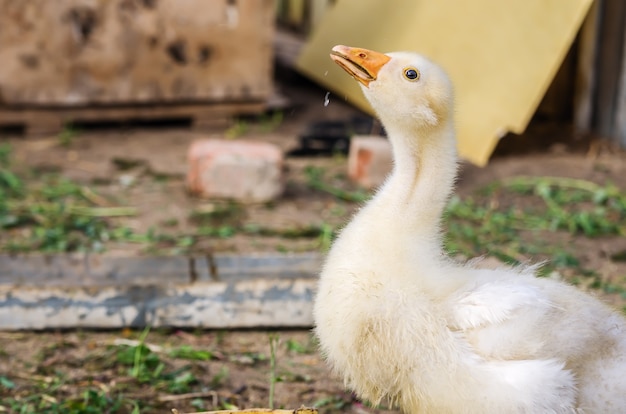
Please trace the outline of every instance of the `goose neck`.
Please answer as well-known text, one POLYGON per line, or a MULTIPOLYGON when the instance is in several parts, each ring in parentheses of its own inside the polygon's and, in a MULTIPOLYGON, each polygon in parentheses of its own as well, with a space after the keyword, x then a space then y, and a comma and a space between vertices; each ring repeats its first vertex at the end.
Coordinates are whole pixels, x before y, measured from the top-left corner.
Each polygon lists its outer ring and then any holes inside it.
POLYGON ((456 149, 454 133, 452 128, 445 127, 423 130, 410 133, 404 130, 387 129, 394 153, 394 169, 384 190, 389 192, 396 206, 403 214, 403 219, 418 224, 423 227, 438 231, 441 216, 453 188, 457 170, 456 149))

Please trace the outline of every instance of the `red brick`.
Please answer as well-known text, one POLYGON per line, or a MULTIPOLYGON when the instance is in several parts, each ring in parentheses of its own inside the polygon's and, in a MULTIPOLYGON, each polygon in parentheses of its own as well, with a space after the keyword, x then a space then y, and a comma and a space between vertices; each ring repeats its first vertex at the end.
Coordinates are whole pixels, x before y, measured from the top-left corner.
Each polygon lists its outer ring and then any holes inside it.
POLYGON ((187 177, 187 187, 192 194, 206 198, 232 199, 243 202, 265 202, 276 198, 282 193, 284 186, 282 174, 284 161, 283 152, 275 145, 264 142, 245 140, 200 139, 193 142, 189 148, 188 157, 189 167, 187 177))
POLYGON ((370 188, 376 187, 383 183, 388 174, 391 172, 393 165, 392 152, 390 143, 386 138, 379 136, 353 136, 351 141, 348 158, 348 177, 363 187, 370 188))

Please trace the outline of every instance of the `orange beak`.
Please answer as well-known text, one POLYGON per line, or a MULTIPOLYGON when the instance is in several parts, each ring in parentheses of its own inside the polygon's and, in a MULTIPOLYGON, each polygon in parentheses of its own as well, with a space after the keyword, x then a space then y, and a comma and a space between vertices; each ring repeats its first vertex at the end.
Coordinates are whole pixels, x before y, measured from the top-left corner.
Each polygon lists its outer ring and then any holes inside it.
POLYGON ((341 45, 333 46, 330 56, 332 60, 340 66, 354 78, 368 88, 370 82, 376 80, 379 71, 391 58, 384 54, 366 49, 360 48, 355 48, 341 45))

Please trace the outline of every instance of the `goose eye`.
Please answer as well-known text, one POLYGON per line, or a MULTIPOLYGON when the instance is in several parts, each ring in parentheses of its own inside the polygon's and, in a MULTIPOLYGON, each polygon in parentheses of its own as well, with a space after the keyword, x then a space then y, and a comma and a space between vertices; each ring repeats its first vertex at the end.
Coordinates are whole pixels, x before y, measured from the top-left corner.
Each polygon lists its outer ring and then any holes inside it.
POLYGON ((416 69, 412 68, 408 68, 404 70, 404 76, 409 80, 414 81, 419 79, 420 75, 418 71, 416 69))

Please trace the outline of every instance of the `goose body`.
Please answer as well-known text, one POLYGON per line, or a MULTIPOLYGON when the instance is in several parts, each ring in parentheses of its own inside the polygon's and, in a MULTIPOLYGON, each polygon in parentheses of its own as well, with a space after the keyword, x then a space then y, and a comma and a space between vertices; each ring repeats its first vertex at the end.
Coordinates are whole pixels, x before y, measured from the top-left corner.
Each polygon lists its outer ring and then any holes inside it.
POLYGON ((421 55, 404 52, 384 54, 364 49, 336 45, 330 57, 361 83, 364 93, 384 125, 393 148, 395 168, 383 186, 342 231, 332 246, 321 273, 314 309, 315 329, 322 351, 333 368, 359 396, 375 404, 388 399, 407 413, 626 413, 626 323, 621 316, 596 299, 564 283, 535 277, 532 268, 481 269, 478 265, 458 264, 443 253, 439 220, 455 182, 456 162, 452 87, 444 71, 421 55))

